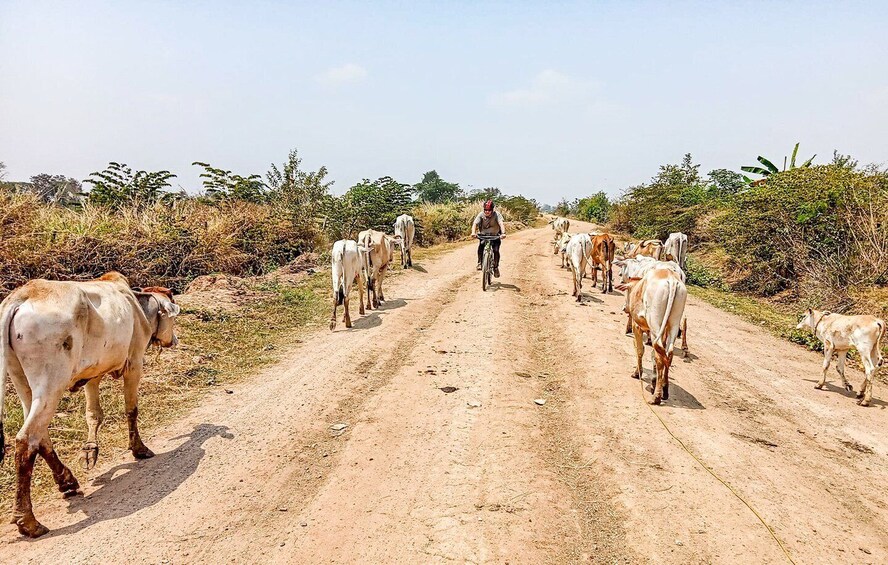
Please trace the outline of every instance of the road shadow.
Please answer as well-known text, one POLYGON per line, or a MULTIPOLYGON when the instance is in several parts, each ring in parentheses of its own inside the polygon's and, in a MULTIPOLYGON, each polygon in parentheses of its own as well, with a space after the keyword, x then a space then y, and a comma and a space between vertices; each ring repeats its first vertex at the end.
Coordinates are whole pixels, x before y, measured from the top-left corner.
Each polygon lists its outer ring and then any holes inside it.
POLYGON ((579 303, 580 304, 588 303, 592 303, 603 304, 603 300, 596 297, 585 292, 581 293, 581 299, 579 303))
POLYGON ((128 516, 156 504, 173 492, 189 477, 194 473, 205 454, 203 444, 215 436, 233 440, 233 434, 229 433, 228 427, 210 424, 200 424, 189 434, 172 439, 189 438, 183 444, 169 452, 157 454, 153 459, 125 463, 115 466, 93 480, 92 485, 101 485, 88 498, 80 496, 68 499, 68 514, 83 512, 87 517, 74 524, 48 532, 47 537, 63 536, 77 533, 95 524, 128 516))
POLYGON ((509 290, 520 293, 521 292, 521 288, 515 285, 506 283, 496 283, 496 282, 491 285, 490 289, 495 292, 501 290, 509 290))
POLYGON ((381 303, 379 308, 367 311, 366 315, 353 320, 351 329, 365 330, 377 327, 383 322, 380 313, 406 306, 407 300, 399 298, 397 299, 390 299, 381 303))
MULTIPOLYGON (((669 399, 662 401, 668 406, 693 410, 704 410, 705 406, 701 403, 690 393, 677 384, 674 378, 670 378, 669 389, 669 399)), ((652 395, 655 382, 655 375, 654 370, 644 369, 646 386, 645 391, 652 395)))
MULTIPOLYGON (((846 390, 843 386, 837 386, 831 382, 827 382, 821 392, 838 393, 846 397, 857 401, 857 387, 855 390, 851 391, 846 390)), ((873 397, 870 402, 870 406, 878 406, 883 409, 888 406, 888 403, 877 398, 873 397)), ((819 382, 819 379, 801 379, 807 382, 814 383, 819 382)), ((855 384, 853 385, 856 387, 859 385, 855 384)))
POLYGON ((427 274, 428 272, 424 267, 420 265, 415 264, 411 267, 407 269, 412 270, 414 270, 422 273, 427 274))

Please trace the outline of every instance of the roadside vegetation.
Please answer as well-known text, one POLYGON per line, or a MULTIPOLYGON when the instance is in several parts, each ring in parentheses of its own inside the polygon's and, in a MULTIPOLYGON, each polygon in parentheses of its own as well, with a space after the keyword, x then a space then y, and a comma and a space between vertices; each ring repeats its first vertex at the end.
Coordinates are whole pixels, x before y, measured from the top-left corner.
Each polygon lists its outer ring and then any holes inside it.
POLYGON ((555 209, 585 220, 608 224, 611 229, 637 239, 654 238, 665 239, 671 231, 682 231, 690 237, 691 253, 687 267, 689 282, 703 289, 696 293, 721 307, 753 314, 746 317, 770 328, 793 341, 818 349, 820 342, 793 330, 798 314, 809 306, 849 314, 864 313, 888 317, 888 172, 877 166, 862 166, 851 157, 835 152, 831 161, 816 165, 814 156, 801 161, 797 144, 780 169, 769 159, 758 157, 759 166, 743 166, 741 171, 762 177, 756 180, 728 169, 716 169, 703 176, 689 153, 680 163, 663 165, 649 182, 627 188, 619 198, 609 202, 603 193, 572 202, 562 201, 555 209))

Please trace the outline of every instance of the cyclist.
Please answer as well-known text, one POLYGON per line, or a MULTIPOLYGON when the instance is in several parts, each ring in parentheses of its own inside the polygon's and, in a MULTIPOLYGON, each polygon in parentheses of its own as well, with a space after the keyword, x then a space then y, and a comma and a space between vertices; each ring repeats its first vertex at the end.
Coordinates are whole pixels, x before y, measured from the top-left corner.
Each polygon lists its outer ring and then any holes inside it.
MULTIPOLYGON (((505 227, 503 218, 499 211, 495 210, 494 202, 488 199, 483 205, 483 211, 477 215, 472 225, 472 237, 476 237, 480 234, 483 235, 499 235, 501 238, 505 238, 505 227)), ((499 278, 500 247, 501 241, 498 239, 491 241, 494 256, 494 276, 499 278)), ((485 241, 479 241, 477 270, 481 270, 481 266, 485 241)))

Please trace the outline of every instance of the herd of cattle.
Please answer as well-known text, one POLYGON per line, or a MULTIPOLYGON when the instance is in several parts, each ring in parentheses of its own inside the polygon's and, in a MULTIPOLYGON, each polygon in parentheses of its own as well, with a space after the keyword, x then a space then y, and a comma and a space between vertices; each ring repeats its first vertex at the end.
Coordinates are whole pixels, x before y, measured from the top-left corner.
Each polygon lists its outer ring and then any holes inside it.
MULTIPOLYGON (((125 276, 111 271, 97 280, 83 282, 33 280, 13 291, 0 305, 0 462, 5 454, 4 431, 6 379, 9 375, 23 407, 24 423, 15 438, 16 492, 12 519, 22 536, 39 537, 48 531, 34 516, 31 499, 31 477, 38 454, 49 466, 59 490, 66 497, 80 493, 78 481, 56 453, 49 435, 49 424, 65 391, 85 390, 87 437, 81 453, 87 470, 95 466, 99 452, 98 432, 104 417, 99 401, 99 383, 103 376, 122 378, 129 435, 129 448, 137 459, 152 458, 154 454, 141 440, 138 428, 138 390, 147 346, 172 347, 176 345, 175 320, 180 311, 170 290, 162 287, 131 288, 125 276)), ((570 221, 560 217, 551 223, 556 233, 554 250, 572 272, 574 294, 580 302, 586 269, 591 267, 594 286, 601 271, 603 292, 613 292, 613 265, 620 267, 618 288, 626 292, 627 332, 634 334, 636 351, 635 378, 641 378, 645 333, 650 337, 657 374, 652 403, 657 404, 669 398, 669 371, 676 339, 681 331, 686 352, 687 325, 683 315, 687 298, 684 267, 687 256, 687 237, 680 233, 671 234, 665 243, 653 239, 623 247, 623 257, 617 259, 614 238, 606 233, 569 233, 570 221)), ((333 313, 329 327, 335 328, 337 306, 344 306, 344 323, 350 328, 349 293, 357 280, 362 314, 366 287, 367 308, 378 308, 383 297, 382 280, 395 255, 395 246, 400 246, 402 267, 411 267, 415 227, 412 217, 403 214, 395 221, 393 236, 374 230, 361 231, 357 239, 336 241, 332 254, 333 313)), ((847 390, 853 390, 844 373, 846 355, 851 347, 858 349, 866 374, 857 396, 862 407, 871 402, 874 373, 882 363, 880 340, 886 329, 885 322, 872 316, 850 316, 808 309, 797 328, 809 328, 824 344, 823 376, 815 388, 823 388, 832 354, 838 354, 837 370, 847 390)))
MULTIPOLYGON (((616 258, 614 237, 606 233, 570 233, 570 221, 566 218, 555 218, 550 223, 555 232, 554 253, 561 255, 561 267, 571 269, 574 296, 578 302, 582 300, 582 282, 588 267, 592 270, 593 286, 597 285, 598 270, 602 275, 602 292, 612 292, 613 266, 619 267, 620 284, 617 288, 624 291, 626 298, 624 310, 628 315, 626 333, 635 336, 636 367, 632 377, 641 378, 645 339, 652 346, 656 375, 651 403, 658 404, 669 398, 669 375, 676 338, 682 335, 681 347, 687 355, 687 321, 684 315, 687 294, 685 270, 688 250, 688 237, 681 232, 671 233, 665 242, 654 239, 625 244, 622 257, 616 258)), ((852 392, 853 388, 845 376, 845 361, 850 349, 855 348, 859 353, 866 374, 856 395, 860 406, 868 406, 872 399, 873 382, 876 372, 883 362, 880 342, 887 329, 885 321, 870 315, 849 316, 825 311, 807 309, 796 329, 809 329, 824 345, 824 360, 821 378, 814 388, 821 389, 825 386, 827 373, 833 354, 837 355, 837 371, 846 389, 852 392)))

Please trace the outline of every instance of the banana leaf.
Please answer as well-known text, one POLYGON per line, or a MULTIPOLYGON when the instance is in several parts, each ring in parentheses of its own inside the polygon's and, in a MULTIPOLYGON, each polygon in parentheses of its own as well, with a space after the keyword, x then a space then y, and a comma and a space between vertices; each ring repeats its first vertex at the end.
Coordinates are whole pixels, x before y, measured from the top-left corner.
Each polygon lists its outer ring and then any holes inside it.
POLYGON ((758 174, 765 176, 772 174, 771 170, 753 166, 742 166, 741 169, 742 171, 751 173, 758 174))
POLYGON ((801 168, 805 168, 809 167, 812 163, 813 160, 816 156, 816 154, 809 159, 803 163, 800 167, 801 168))
POLYGON ((771 173, 776 173, 780 170, 770 161, 762 156, 757 156, 757 160, 764 165, 769 169, 771 173))
POLYGON ((790 162, 790 167, 788 168, 792 169, 795 168, 796 164, 796 158, 800 142, 797 142, 795 145, 794 150, 793 150, 790 162))

